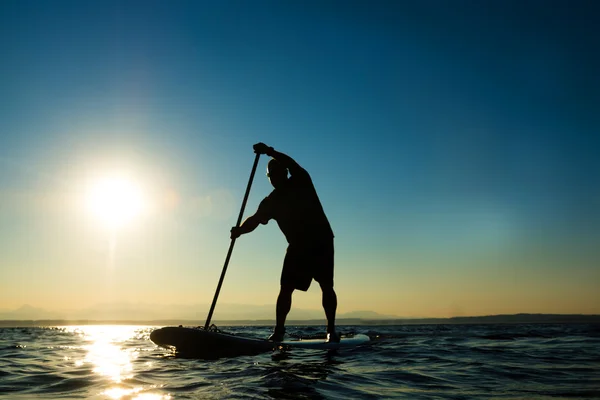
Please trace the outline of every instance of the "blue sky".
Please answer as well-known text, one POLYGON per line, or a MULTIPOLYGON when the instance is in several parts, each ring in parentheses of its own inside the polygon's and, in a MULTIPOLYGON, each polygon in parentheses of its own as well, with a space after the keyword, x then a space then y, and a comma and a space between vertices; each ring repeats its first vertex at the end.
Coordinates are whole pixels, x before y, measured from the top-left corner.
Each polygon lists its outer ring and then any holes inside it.
MULTIPOLYGON (((293 157, 311 173, 336 235, 336 281, 341 311, 364 309, 399 315, 440 316, 510 312, 600 312, 597 292, 600 228, 600 167, 599 154, 600 38, 596 24, 600 9, 593 1, 419 2, 280 2, 272 1, 186 2, 146 1, 50 2, 3 1, 0 14, 0 192, 0 309, 27 303, 57 307, 108 301, 203 303, 211 301, 229 242, 228 231, 235 221, 253 160, 252 144, 262 141, 293 157), (163 206, 119 231, 111 254, 109 235, 79 209, 86 182, 112 172, 121 171, 145 188, 148 199, 163 206)), ((274 223, 238 241, 220 302, 274 303, 285 242, 274 223)), ((249 199, 247 215, 270 190, 263 158, 249 199)), ((320 308, 318 285, 293 299, 298 307, 320 308)))

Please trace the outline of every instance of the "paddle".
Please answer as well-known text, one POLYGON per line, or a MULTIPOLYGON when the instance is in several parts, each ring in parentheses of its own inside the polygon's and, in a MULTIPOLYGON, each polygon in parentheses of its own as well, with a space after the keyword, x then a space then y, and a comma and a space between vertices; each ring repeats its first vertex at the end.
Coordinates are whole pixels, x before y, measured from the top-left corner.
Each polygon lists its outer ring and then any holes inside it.
MULTIPOLYGON (((229 262, 233 249, 236 239, 231 239, 229 248, 221 275, 206 322, 204 328, 206 331, 209 327, 210 323, 214 310, 220 291, 229 262)), ((240 226, 246 204, 248 198, 255 173, 259 160, 261 154, 257 153, 254 162, 245 194, 242 204, 240 212, 237 220, 236 227, 240 226)))

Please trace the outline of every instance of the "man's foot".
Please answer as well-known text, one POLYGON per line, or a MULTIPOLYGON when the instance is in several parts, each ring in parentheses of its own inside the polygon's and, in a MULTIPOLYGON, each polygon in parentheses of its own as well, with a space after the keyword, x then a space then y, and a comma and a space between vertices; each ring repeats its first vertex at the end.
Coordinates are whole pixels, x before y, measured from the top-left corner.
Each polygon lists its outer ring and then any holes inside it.
POLYGON ((326 343, 339 343, 340 341, 340 335, 336 332, 332 332, 334 333, 327 333, 327 336, 326 343))
POLYGON ((273 334, 270 335, 268 339, 270 341, 279 342, 283 341, 283 340, 285 333, 285 328, 278 328, 276 327, 273 333, 273 334))

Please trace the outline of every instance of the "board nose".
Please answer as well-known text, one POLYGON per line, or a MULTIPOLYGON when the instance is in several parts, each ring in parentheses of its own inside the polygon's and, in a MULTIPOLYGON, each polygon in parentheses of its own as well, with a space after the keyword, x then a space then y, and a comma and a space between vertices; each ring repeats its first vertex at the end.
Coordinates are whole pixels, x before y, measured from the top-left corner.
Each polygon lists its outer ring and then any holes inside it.
POLYGON ((158 344, 160 344, 161 343, 163 338, 164 338, 164 332, 163 328, 158 328, 160 329, 156 329, 150 333, 150 340, 155 343, 158 344))

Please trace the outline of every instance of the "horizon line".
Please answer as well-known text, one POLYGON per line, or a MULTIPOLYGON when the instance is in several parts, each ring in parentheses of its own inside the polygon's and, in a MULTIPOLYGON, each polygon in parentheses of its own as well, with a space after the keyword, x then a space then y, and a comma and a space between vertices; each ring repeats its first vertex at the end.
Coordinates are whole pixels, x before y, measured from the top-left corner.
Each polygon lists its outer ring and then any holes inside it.
MULTIPOLYGON (((431 317, 406 317, 381 319, 359 318, 341 318, 336 320, 337 325, 397 325, 420 324, 465 324, 492 323, 600 323, 600 314, 554 314, 532 313, 519 313, 515 314, 501 314, 477 316, 431 317)), ((204 326, 204 320, 192 319, 155 319, 151 320, 119 319, 106 319, 100 320, 86 319, 3 319, 0 322, 1 327, 40 326, 99 325, 146 325, 150 326, 165 325, 171 325, 204 326)), ((230 320, 214 320, 215 324, 231 326, 236 325, 259 326, 270 326, 275 323, 275 319, 232 319, 230 320)), ((321 325, 326 323, 326 319, 297 319, 288 321, 286 325, 321 325)))

